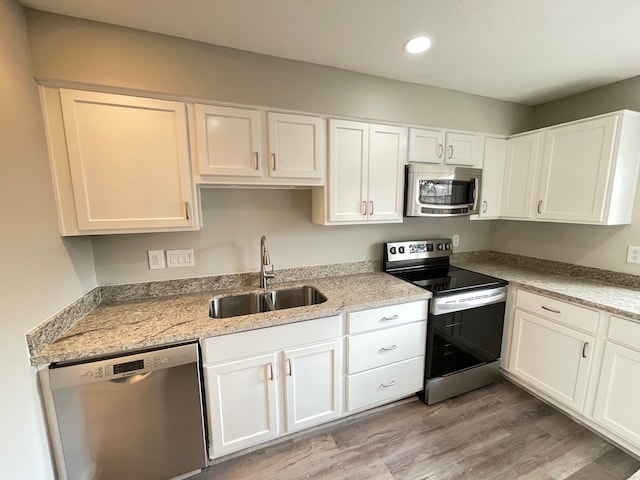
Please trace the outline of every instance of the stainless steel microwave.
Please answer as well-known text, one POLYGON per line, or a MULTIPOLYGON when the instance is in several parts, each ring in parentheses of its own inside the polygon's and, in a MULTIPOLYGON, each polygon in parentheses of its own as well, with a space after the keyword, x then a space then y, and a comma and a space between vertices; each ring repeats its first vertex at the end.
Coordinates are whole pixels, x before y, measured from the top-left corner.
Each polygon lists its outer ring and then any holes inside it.
POLYGON ((430 217, 461 216, 474 214, 478 213, 478 207, 482 174, 482 169, 418 163, 409 163, 406 167, 405 215, 409 217, 422 216, 430 217))

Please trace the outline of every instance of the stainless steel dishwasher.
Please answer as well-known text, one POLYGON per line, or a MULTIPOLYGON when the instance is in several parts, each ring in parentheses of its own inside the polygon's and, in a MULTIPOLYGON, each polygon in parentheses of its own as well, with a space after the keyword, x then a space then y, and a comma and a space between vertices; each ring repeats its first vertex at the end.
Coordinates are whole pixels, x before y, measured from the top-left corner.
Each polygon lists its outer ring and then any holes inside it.
POLYGON ((142 351, 126 355, 89 361, 52 364, 49 369, 49 381, 57 427, 52 434, 53 441, 61 443, 57 449, 64 457, 57 459, 59 476, 71 480, 130 480, 164 480, 206 467, 207 461, 198 344, 190 343, 171 347, 142 351))

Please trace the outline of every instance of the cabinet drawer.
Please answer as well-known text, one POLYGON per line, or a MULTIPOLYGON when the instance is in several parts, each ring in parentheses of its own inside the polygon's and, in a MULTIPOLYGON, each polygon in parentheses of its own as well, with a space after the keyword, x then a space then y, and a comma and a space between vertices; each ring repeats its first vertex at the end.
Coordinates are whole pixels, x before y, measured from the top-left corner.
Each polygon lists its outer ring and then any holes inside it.
POLYGON ((423 389, 424 357, 417 357, 412 359, 353 375, 347 376, 347 410, 352 411, 366 406, 384 403, 392 399, 412 394, 423 389))
POLYGON ((615 316, 611 316, 608 334, 608 338, 616 342, 630 347, 639 351, 640 351, 640 323, 638 323, 615 316))
POLYGON ((423 321, 348 337, 347 341, 348 349, 348 373, 353 374, 361 371, 386 365, 418 356, 424 355, 426 340, 426 322, 423 321))
POLYGON ((428 313, 428 300, 419 301, 377 308, 348 313, 348 334, 355 334, 378 329, 392 327, 394 326, 427 319, 428 313))
POLYGON ((201 340, 203 364, 207 364, 236 359, 271 351, 280 350, 295 346, 319 342, 336 338, 343 336, 341 316, 333 316, 272 327, 253 330, 232 334, 206 338, 201 340))
POLYGON ((517 295, 516 306, 519 308, 553 320, 564 325, 585 331, 591 333, 596 333, 597 329, 599 315, 598 311, 559 300, 526 291, 519 290, 517 295))

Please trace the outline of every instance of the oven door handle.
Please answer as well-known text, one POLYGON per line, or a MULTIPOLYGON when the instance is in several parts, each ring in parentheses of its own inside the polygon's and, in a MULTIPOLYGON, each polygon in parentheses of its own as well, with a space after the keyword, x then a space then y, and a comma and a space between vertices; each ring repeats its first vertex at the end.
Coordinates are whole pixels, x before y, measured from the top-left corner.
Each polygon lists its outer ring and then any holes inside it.
POLYGON ((463 296, 461 301, 452 301, 451 298, 447 304, 447 297, 434 300, 432 307, 432 314, 436 315, 444 313, 448 313, 489 305, 496 303, 505 302, 507 295, 507 289, 503 287, 494 292, 489 293, 489 295, 480 297, 480 292, 478 292, 476 297, 465 300, 463 296))

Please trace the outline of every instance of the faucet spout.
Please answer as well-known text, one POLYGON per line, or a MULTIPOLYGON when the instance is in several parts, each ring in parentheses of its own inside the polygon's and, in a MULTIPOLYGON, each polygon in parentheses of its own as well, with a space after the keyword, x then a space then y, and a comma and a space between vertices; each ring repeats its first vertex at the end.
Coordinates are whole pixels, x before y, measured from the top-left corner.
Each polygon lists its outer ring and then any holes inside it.
POLYGON ((268 280, 274 278, 275 274, 273 265, 271 265, 269 253, 268 251, 267 240, 265 236, 261 236, 260 247, 261 268, 260 275, 260 288, 267 288, 268 280), (271 267, 271 272, 267 271, 265 267, 269 266, 271 267))

